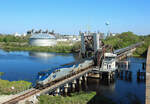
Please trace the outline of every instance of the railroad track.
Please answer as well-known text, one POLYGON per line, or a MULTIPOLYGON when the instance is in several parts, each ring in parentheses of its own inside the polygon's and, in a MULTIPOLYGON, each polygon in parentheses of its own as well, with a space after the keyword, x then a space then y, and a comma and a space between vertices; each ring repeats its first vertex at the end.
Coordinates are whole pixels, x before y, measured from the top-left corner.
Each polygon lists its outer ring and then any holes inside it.
MULTIPOLYGON (((83 74, 86 70, 86 69, 81 71, 81 72, 74 75, 68 77, 55 83, 56 84, 52 84, 48 86, 43 87, 45 88, 37 89, 32 89, 32 90, 25 93, 16 97, 9 100, 1 104, 15 104, 22 100, 23 100, 33 95, 35 95, 35 94, 40 92, 41 91, 49 89, 50 86, 52 90, 54 87, 55 89, 55 85, 56 86, 62 85, 61 84, 66 82, 67 80, 71 79, 76 76, 80 76, 80 74, 83 74)), ((90 68, 86 68, 88 69, 90 68)))
POLYGON ((21 95, 9 100, 10 101, 7 101, 1 104, 15 104, 19 102, 17 101, 20 101, 33 95, 39 92, 41 90, 33 89, 32 90, 21 95))

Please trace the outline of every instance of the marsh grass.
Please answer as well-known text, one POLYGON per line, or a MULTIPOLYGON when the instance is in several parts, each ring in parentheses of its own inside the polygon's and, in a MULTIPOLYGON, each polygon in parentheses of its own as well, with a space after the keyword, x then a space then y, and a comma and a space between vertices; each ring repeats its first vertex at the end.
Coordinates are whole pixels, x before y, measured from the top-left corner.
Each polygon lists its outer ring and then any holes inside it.
POLYGON ((3 76, 4 74, 4 72, 0 72, 0 76, 3 76))
POLYGON ((62 96, 55 96, 45 95, 41 95, 39 98, 39 104, 87 104, 89 100, 93 98, 96 94, 96 92, 92 92, 86 93, 81 92, 79 93, 75 93, 71 94, 71 96, 64 97, 62 96))
POLYGON ((72 93, 71 96, 64 97, 62 96, 56 96, 46 95, 42 95, 38 98, 39 100, 39 104, 114 104, 116 103, 112 102, 112 100, 108 98, 103 96, 104 95, 96 95, 96 92, 80 92, 76 93, 72 93))
POLYGON ((4 80, 0 79, 0 95, 6 95, 15 94, 23 91, 30 88, 32 84, 32 83, 25 81, 20 80, 22 81, 12 81, 4 80))
POLYGON ((2 45, 2 49, 6 50, 7 51, 29 51, 44 52, 48 52, 63 53, 73 53, 79 51, 80 47, 80 42, 74 43, 73 44, 64 42, 60 42, 55 46, 48 46, 44 47, 40 46, 31 46, 27 44, 23 43, 25 44, 10 43, 6 43, 2 45), (69 45, 70 44, 72 45, 69 45))

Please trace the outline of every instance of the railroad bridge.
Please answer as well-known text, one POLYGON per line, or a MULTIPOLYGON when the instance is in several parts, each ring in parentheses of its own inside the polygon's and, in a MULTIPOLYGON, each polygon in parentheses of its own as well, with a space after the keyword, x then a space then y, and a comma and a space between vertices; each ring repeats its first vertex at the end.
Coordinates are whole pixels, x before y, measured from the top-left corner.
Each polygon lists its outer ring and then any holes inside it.
POLYGON ((104 44, 99 37, 99 34, 95 33, 80 33, 81 35, 81 46, 80 56, 84 58, 91 57, 93 57, 95 62, 95 65, 93 65, 87 68, 82 70, 79 72, 75 74, 71 74, 66 76, 63 80, 60 80, 50 85, 48 83, 47 86, 40 88, 41 89, 32 88, 28 90, 23 93, 19 94, 18 96, 14 97, 3 103, 4 104, 17 104, 15 103, 21 104, 21 103, 31 99, 36 98, 36 96, 38 96, 42 94, 47 94, 51 92, 55 92, 55 95, 57 95, 61 92, 60 91, 64 90, 65 94, 66 93, 68 92, 68 88, 70 87, 74 89, 75 88, 77 83, 80 84, 84 81, 86 82, 88 76, 89 77, 91 74, 96 73, 100 73, 101 71, 99 70, 101 66, 102 62, 104 58, 104 53, 109 51, 117 55, 117 57, 116 61, 118 61, 132 54, 132 53, 136 48, 137 47, 144 43, 142 42, 140 42, 132 45, 125 48, 124 48, 117 50, 113 51, 111 46, 105 45, 104 44))

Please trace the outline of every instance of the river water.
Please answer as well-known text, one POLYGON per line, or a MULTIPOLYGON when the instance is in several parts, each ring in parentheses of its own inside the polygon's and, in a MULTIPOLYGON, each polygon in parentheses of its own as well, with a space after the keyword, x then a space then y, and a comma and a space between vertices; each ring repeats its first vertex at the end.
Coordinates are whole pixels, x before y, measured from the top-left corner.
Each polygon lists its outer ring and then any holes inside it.
POLYGON ((45 70, 47 70, 51 68, 59 66, 63 64, 69 63, 70 62, 74 62, 72 61, 77 60, 75 56, 72 54, 56 53, 52 53, 34 52, 23 52, 25 51, 17 52, 8 52, 1 50, 0 51, 0 72, 4 72, 5 74, 0 78, 11 81, 18 80, 24 80, 29 81, 33 83, 34 83, 38 72, 45 70))
MULTIPOLYGON (((33 83, 35 82, 36 76, 39 71, 47 70, 51 68, 77 60, 79 60, 77 56, 72 54, 55 53, 37 52, 28 52, 20 51, 12 52, 8 52, 1 50, 0 51, 0 72, 4 72, 5 73, 1 78, 6 80, 13 81, 20 80, 24 80, 29 81, 33 83)), ((128 80, 117 78, 112 82, 111 83, 107 83, 107 81, 103 81, 98 79, 93 79, 89 78, 87 84, 87 89, 90 91, 95 91, 98 93, 102 94, 107 97, 111 99, 118 104, 133 104, 128 100, 133 99, 137 99, 143 104, 145 103, 145 82, 143 81, 137 81, 136 77, 136 73, 139 68, 142 72, 142 63, 145 62, 145 59, 137 58, 130 57, 130 58, 126 59, 130 61, 129 70, 133 71, 132 72, 132 80, 128 80)))

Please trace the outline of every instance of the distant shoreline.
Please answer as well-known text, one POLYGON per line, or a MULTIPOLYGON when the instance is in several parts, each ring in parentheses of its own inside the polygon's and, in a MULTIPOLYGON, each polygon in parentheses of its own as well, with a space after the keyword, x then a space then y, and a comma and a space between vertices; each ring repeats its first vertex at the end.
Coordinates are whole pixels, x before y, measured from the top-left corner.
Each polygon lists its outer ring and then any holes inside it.
POLYGON ((62 44, 59 45, 59 44, 55 46, 44 46, 46 47, 40 46, 31 46, 27 44, 23 45, 16 42, 15 43, 13 42, 8 42, 10 43, 6 43, 0 44, 1 47, 0 48, 6 51, 27 51, 42 52, 48 52, 63 53, 75 53, 79 52, 78 46, 79 47, 81 46, 77 45, 78 43, 76 45, 76 43, 71 46, 70 45, 62 44))

